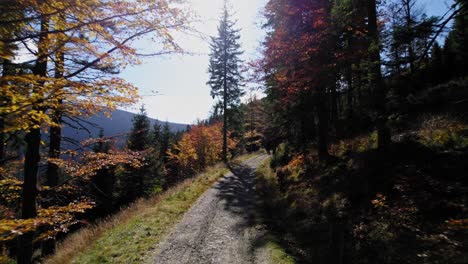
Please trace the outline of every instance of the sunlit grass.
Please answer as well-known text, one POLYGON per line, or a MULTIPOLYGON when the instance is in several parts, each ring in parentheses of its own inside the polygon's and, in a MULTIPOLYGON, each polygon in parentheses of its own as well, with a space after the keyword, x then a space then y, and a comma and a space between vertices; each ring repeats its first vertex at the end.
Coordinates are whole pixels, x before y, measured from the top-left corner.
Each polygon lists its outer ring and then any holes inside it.
MULTIPOLYGON (((227 168, 222 165, 218 165, 208 169, 193 179, 185 181, 161 195, 148 199, 143 199, 138 201, 114 216, 92 227, 84 229, 72 235, 60 245, 55 255, 47 259, 45 263, 54 263, 58 264, 73 263, 141 263, 157 244, 182 218, 184 214, 206 190, 212 186, 217 180, 228 172, 227 168)), ((246 159, 242 156, 241 160, 246 159)))
POLYGON ((265 246, 267 250, 267 253, 270 258, 268 263, 275 264, 292 264, 296 263, 293 257, 285 252, 285 251, 272 237, 267 243, 265 246))

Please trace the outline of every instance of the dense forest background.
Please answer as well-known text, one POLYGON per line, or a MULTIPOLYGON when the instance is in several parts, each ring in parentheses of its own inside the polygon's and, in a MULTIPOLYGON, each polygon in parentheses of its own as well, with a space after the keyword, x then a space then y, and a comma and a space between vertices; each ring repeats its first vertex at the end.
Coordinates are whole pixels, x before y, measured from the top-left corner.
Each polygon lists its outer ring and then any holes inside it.
POLYGON ((456 0, 444 17, 428 17, 421 7, 423 1, 411 0, 381 1, 296 1, 270 0, 266 7, 268 37, 264 44, 264 58, 255 64, 261 69, 253 74, 266 82, 266 98, 261 101, 269 121, 263 129, 265 147, 273 153, 271 161, 260 170, 257 187, 263 198, 267 224, 278 233, 286 247, 304 263, 465 263, 467 246, 467 185, 466 172, 468 161, 467 121, 468 97, 467 81, 468 29, 468 2, 456 0))
POLYGON ((208 83, 217 101, 209 118, 174 133, 167 124, 152 123, 143 107, 133 118, 131 131, 123 135, 99 135, 75 144, 75 148, 64 148, 63 126, 81 129, 88 124, 87 117, 100 113, 110 115, 113 110, 138 103, 137 88, 117 76, 125 66, 139 63, 140 58, 182 52, 173 38, 174 31, 191 31, 189 12, 174 1, 28 1, 18 0, 0 6, 1 107, 0 116, 0 262, 16 258, 18 263, 28 263, 53 253, 56 243, 75 230, 108 216, 139 199, 156 195, 204 170, 207 166, 264 148, 272 156, 257 172, 256 188, 265 225, 277 234, 281 244, 301 263, 466 263, 468 249, 467 172, 468 156, 468 1, 456 0, 443 17, 426 16, 419 0, 269 0, 264 11, 266 38, 262 44, 261 59, 243 63, 239 30, 225 5, 216 37, 212 37, 208 83), (142 55, 134 44, 142 37, 154 40, 154 52, 142 55), (29 50, 31 61, 16 63, 12 59, 21 47, 29 50), (249 82, 261 87, 266 96, 260 99, 244 88, 249 82))

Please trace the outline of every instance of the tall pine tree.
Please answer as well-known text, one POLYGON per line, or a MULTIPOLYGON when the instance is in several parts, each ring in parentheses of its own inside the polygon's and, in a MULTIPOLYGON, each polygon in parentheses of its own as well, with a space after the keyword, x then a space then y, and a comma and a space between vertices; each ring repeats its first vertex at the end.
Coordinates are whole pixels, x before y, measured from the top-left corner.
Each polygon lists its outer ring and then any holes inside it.
POLYGON ((223 149, 222 153, 224 162, 227 162, 227 146, 228 116, 229 110, 240 104, 240 98, 244 93, 242 89, 242 77, 239 68, 241 61, 240 57, 243 53, 239 41, 240 37, 239 32, 241 31, 235 28, 235 22, 231 20, 230 15, 227 9, 227 3, 225 2, 223 13, 220 24, 218 28, 218 36, 211 38, 211 44, 210 63, 208 71, 210 75, 210 79, 207 83, 211 88, 211 94, 213 98, 217 98, 221 101, 223 108, 223 149))

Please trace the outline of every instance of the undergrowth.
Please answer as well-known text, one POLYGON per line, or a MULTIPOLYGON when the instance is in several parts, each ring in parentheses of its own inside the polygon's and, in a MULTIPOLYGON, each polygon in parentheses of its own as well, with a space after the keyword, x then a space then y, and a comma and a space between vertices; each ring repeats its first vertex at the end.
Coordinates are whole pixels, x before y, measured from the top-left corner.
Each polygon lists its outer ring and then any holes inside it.
POLYGON ((459 120, 443 116, 425 116, 415 131, 410 131, 394 142, 386 154, 375 150, 374 134, 339 142, 330 148, 334 158, 326 164, 319 163, 316 156, 310 153, 296 153, 286 145, 282 145, 271 159, 257 170, 257 189, 262 200, 267 223, 282 239, 280 243, 302 263, 360 263, 364 264, 379 263, 468 263, 468 207, 468 181, 466 174, 468 163, 467 126, 459 120))

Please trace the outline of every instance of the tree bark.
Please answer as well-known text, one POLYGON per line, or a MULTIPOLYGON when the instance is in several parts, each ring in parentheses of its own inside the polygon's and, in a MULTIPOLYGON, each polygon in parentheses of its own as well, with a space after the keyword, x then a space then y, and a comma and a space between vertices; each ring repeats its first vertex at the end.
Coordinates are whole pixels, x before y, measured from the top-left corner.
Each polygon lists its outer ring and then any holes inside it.
MULTIPOLYGON (((62 132, 62 126, 61 128, 63 114, 62 110, 63 100, 60 98, 54 110, 52 118, 56 125, 50 127, 50 131, 49 154, 49 158, 53 159, 57 159, 60 157, 62 132)), ((64 74, 64 46, 63 39, 59 38, 58 43, 59 47, 57 51, 55 63, 55 78, 59 79, 63 78, 64 74)), ((46 184, 51 187, 57 186, 59 181, 59 167, 54 163, 49 161, 47 165, 46 178, 46 184)), ((64 21, 64 17, 60 14, 59 20, 56 26, 59 31, 63 26, 64 21)))
MULTIPOLYGON (((228 61, 227 54, 227 41, 228 40, 224 39, 224 69, 223 75, 224 73, 223 80, 223 148, 222 152, 223 160, 226 164, 228 160, 227 157, 227 105, 227 98, 228 94, 227 85, 227 59, 228 61)), ((225 34, 224 33, 225 39, 227 34, 225 34)))
POLYGON ((383 82, 381 70, 380 45, 380 38, 377 23, 377 9, 376 0, 368 0, 368 30, 372 43, 369 52, 369 56, 371 64, 371 86, 375 95, 375 107, 377 114, 376 124, 378 132, 378 149, 383 150, 387 149, 391 141, 391 136, 390 131, 386 123, 387 119, 386 112, 386 89, 383 82))
MULTIPOLYGON (((61 143, 61 135, 62 129, 58 126, 52 126, 50 129, 49 157, 49 158, 56 159, 60 157, 61 143)), ((54 163, 49 161, 47 165, 46 178, 46 185, 52 187, 57 186, 59 181, 59 166, 54 163)), ((56 110, 54 113, 54 122, 61 123, 62 118, 62 114, 60 110, 56 110)))
POLYGON ((324 161, 328 160, 329 156, 328 149, 328 127, 329 117, 326 105, 326 100, 324 100, 325 96, 325 92, 323 88, 317 97, 316 107, 317 117, 317 121, 318 147, 318 156, 320 161, 324 161))
MULTIPOLYGON (((5 143, 6 134, 3 132, 5 128, 5 123, 6 117, 2 112, 0 115, 0 163, 1 165, 4 159, 5 159, 6 151, 6 145, 5 147, 6 141, 5 143)), ((10 73, 11 63, 8 59, 3 59, 2 68, 2 72, 3 76, 8 76, 10 73)), ((3 106, 3 104, 8 104, 7 100, 9 99, 3 96, 0 96, 0 102, 3 106)))
MULTIPOLYGON (((411 30, 412 25, 411 8, 412 10, 411 0, 405 0, 404 4, 405 6, 405 12, 406 26, 409 33, 411 30)), ((413 46, 413 41, 411 38, 409 42, 408 45, 408 51, 410 67, 410 75, 414 74, 415 66, 414 67, 415 58, 413 46)), ((412 38, 413 36, 410 37, 412 38)))
MULTIPOLYGON (((35 218, 37 215, 36 200, 38 192, 37 187, 38 164, 40 160, 40 146, 41 140, 40 121, 35 120, 33 126, 27 134, 25 138, 26 144, 26 152, 24 164, 24 179, 22 196, 21 219, 28 219, 35 218), (36 126, 40 128, 33 128, 36 126)), ((49 29, 47 18, 42 18, 41 23, 41 35, 38 44, 38 57, 35 66, 33 70, 33 74, 39 77, 45 77, 47 74, 47 55, 48 51, 47 42, 47 33, 49 29)), ((34 237, 34 232, 28 232, 28 233, 21 235, 18 240, 18 255, 17 260, 18 264, 22 264, 31 263, 33 249, 33 245, 32 241, 34 237)), ((33 105, 33 111, 42 111, 44 110, 39 101, 33 105)), ((33 89, 33 93, 40 94, 41 90, 37 85, 33 89)))
POLYGON ((347 92, 347 104, 346 115, 348 119, 351 119, 353 116, 353 99, 354 87, 352 75, 352 64, 350 63, 348 63, 346 71, 346 79, 348 87, 347 92))

